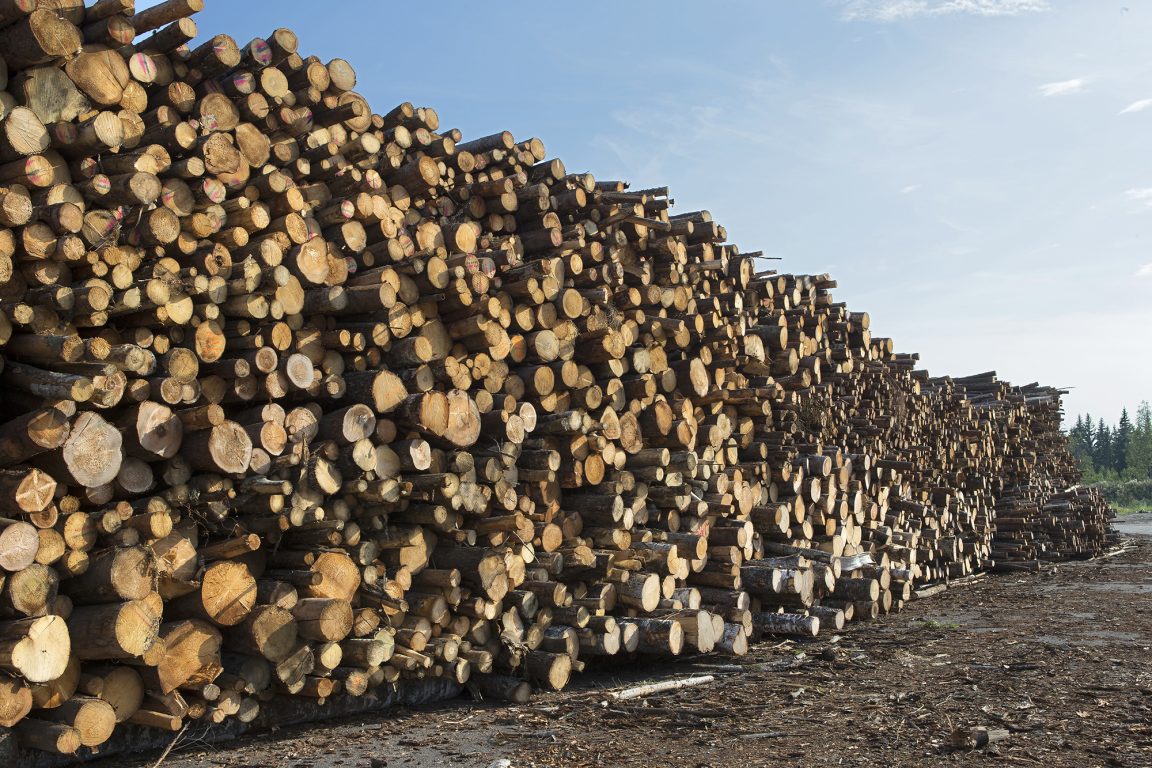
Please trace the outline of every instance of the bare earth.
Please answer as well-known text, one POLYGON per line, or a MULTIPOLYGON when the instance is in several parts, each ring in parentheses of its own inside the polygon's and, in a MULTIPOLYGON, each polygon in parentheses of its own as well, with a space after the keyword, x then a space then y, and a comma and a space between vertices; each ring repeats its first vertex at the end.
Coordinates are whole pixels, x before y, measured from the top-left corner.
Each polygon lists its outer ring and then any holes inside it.
MULTIPOLYGON (((289 729, 211 747, 190 738, 164 761, 165 768, 402 768, 484 766, 505 757, 513 768, 608 766, 944 766, 1152 766, 1152 538, 1139 536, 1134 550, 1101 560, 1063 564, 1038 574, 998 576, 913 604, 902 613, 811 642, 760 645, 744 659, 684 658, 659 664, 618 664, 579 677, 566 692, 536 696, 528 706, 508 707, 460 701, 289 729), (607 704, 607 690, 641 682, 697 674, 716 675, 712 684, 625 702, 607 704), (977 727, 1008 730, 1008 737, 983 750, 952 747, 952 733, 977 727)), ((139 768, 155 761, 155 754, 134 760, 110 759, 93 764, 98 768, 139 768)), ((1125 520, 1152 528, 1152 515, 1125 520)))

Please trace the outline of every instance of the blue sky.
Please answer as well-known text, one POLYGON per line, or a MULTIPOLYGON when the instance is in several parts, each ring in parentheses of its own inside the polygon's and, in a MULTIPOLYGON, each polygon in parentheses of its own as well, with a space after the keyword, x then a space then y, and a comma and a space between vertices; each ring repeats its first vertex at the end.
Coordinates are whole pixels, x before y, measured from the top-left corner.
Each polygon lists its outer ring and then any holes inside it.
POLYGON ((574 171, 590 171, 601 179, 628 179, 637 187, 668 184, 681 211, 707 207, 743 248, 781 257, 781 272, 831 272, 840 283, 836 298, 871 314, 876 333, 894 338, 900 351, 918 351, 929 371, 959 375, 993 369, 1017 383, 1039 382, 1072 387, 1067 410, 1117 418, 1120 408, 1152 397, 1152 3, 1144 0, 742 0, 721 3, 655 2, 441 2, 434 7, 353 0, 336 3, 210 0, 198 20, 202 35, 228 32, 241 43, 283 25, 299 33, 302 53, 346 58, 358 69, 360 90, 380 112, 404 100, 437 108, 444 127, 458 126, 468 138, 507 128, 519 138, 537 136, 574 171))

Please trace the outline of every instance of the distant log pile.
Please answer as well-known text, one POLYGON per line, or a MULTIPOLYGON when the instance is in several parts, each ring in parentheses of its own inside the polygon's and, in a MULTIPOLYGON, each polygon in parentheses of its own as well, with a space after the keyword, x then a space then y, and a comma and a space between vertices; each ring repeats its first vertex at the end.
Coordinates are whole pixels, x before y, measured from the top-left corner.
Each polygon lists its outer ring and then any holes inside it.
POLYGON ((943 583, 1003 561, 1096 554, 1108 541, 1107 506, 1081 488, 1059 430, 1059 393, 975 379, 933 379, 871 330, 869 316, 832 301, 830 277, 763 272, 705 211, 674 214, 667 188, 641 190, 568 170, 535 139, 518 141, 507 131, 466 141, 430 108, 369 109, 348 62, 304 57, 288 29, 242 44, 223 34, 190 48, 202 0, 171 0, 136 14, 131 0, 11 0, 0 3, 0 487, 0 719, 26 747, 68 754, 99 748, 123 722, 175 732, 187 721, 252 720, 271 697, 353 697, 407 678, 445 677, 494 698, 521 700, 533 684, 559 690, 590 659, 623 654, 742 653, 759 634, 807 635, 900 609, 915 586, 943 583))
POLYGON ((1062 416, 1059 390, 1034 384, 1017 388, 997 380, 993 372, 957 380, 974 407, 983 413, 1001 444, 1010 447, 1005 452, 1004 468, 997 479, 995 531, 991 551, 997 568, 1012 570, 1037 567, 1040 561, 1095 557, 1119 542, 1110 522, 1114 515, 1104 497, 1094 488, 1079 486, 1080 470, 1060 429, 1062 416))

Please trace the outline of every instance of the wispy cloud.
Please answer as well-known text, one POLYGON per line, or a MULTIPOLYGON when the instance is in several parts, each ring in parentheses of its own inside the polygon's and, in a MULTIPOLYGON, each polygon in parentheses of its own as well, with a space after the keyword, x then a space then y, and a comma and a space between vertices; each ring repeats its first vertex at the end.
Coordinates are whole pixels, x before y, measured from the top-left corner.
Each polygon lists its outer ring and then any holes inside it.
POLYGON ((1147 278, 1152 277, 1152 263, 1148 263, 1143 265, 1136 270, 1135 276, 1142 278, 1147 278))
POLYGON ((1042 12, 1050 9, 1047 0, 847 0, 842 17, 847 20, 862 20, 891 22, 915 18, 964 14, 983 17, 1017 16, 1030 13, 1042 12))
POLYGON ((1118 113, 1120 115, 1138 113, 1152 107, 1152 98, 1144 99, 1133 102, 1127 106, 1118 113))
POLYGON ((1049 83, 1039 85, 1039 90, 1042 95, 1046 97, 1069 95, 1082 92, 1087 81, 1083 78, 1077 78, 1069 80, 1049 83))
POLYGON ((900 191, 902 195, 908 195, 913 193, 917 191, 921 188, 921 184, 913 184, 903 187, 900 191))
POLYGON ((1125 196, 1129 199, 1143 203, 1152 208, 1152 188, 1132 188, 1125 191, 1125 196))

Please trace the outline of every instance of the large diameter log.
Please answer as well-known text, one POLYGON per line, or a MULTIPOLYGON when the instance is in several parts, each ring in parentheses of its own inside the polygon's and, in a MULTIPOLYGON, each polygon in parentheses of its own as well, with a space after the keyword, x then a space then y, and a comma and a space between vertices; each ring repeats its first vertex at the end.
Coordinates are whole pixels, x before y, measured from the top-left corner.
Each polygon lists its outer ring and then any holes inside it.
POLYGON ((842 578, 836 582, 834 594, 837 599, 856 601, 875 601, 879 599, 881 588, 878 580, 865 578, 842 578))
POLYGON ((98 414, 92 411, 85 411, 77 417, 63 446, 60 457, 67 472, 75 483, 86 488, 97 488, 112 482, 120 470, 123 457, 122 448, 123 439, 121 433, 98 414))
POLYGON ((433 562, 438 568, 454 568, 459 570, 464 578, 484 590, 490 600, 497 601, 502 599, 509 589, 504 561, 498 554, 478 548, 440 546, 434 551, 433 562))
POLYGON ((141 657, 151 648, 158 636, 161 617, 155 612, 155 602, 151 600, 137 600, 124 603, 75 607, 67 620, 71 636, 81 640, 73 646, 73 652, 80 660, 117 660, 141 657))
POLYGON ((55 679, 65 672, 71 652, 71 641, 67 626, 63 618, 49 615, 41 617, 0 622, 0 669, 16 674, 33 683, 45 683, 55 679))
POLYGON ((256 604, 257 590, 256 580, 243 562, 222 560, 213 563, 203 572, 199 590, 169 601, 165 608, 166 617, 177 618, 202 618, 220 626, 232 626, 242 622, 256 604))
MULTIPOLYGON (((220 631, 207 622, 193 619, 166 623, 161 628, 160 636, 163 643, 164 654, 155 670, 155 680, 162 693, 170 693, 184 684, 199 682, 204 683, 211 682, 222 670, 220 663, 220 652, 222 641, 220 631)), ((144 667, 142 671, 153 672, 144 667)))
POLYGON ((241 623, 225 631, 225 640, 229 647, 262 657, 274 663, 280 662, 289 657, 295 649, 298 633, 298 628, 292 613, 284 608, 272 605, 261 605, 254 608, 241 623))
POLYGON ((171 458, 179 453, 183 438, 183 424, 169 406, 151 401, 145 401, 132 409, 129 415, 135 417, 126 422, 119 422, 122 427, 126 427, 129 437, 129 446, 142 452, 147 457, 171 458))
POLYGON ((401 378, 389 371, 381 370, 372 372, 353 372, 345 375, 346 389, 345 400, 372 405, 377 414, 388 414, 396 410, 404 401, 408 393, 401 378))
POLYGON ((448 410, 447 425, 443 436, 453 445, 460 448, 464 448, 474 445, 479 437, 481 426, 480 414, 476 403, 468 393, 460 390, 453 390, 448 395, 448 410))
POLYGON ((9 616, 43 616, 51 611, 57 597, 59 581, 56 570, 39 563, 33 563, 21 570, 10 574, 5 581, 3 591, 0 595, 0 615, 9 616))
POLYGON ((843 629, 846 619, 844 610, 827 606, 814 606, 808 609, 810 614, 820 619, 821 627, 826 630, 831 629, 839 631, 843 629))
POLYGON ((660 577, 654 574, 635 573, 623 584, 617 585, 617 594, 619 599, 626 604, 637 608, 646 613, 654 611, 658 607, 661 596, 660 577))
POLYGON ((185 437, 181 455, 193 469, 230 474, 241 474, 248 470, 251 461, 253 444, 247 432, 240 424, 228 420, 207 430, 194 431, 185 437))
POLYGON ((65 70, 71 80, 96 104, 107 107, 119 104, 124 97, 125 89, 131 81, 129 69, 122 56, 116 51, 87 46, 84 51, 70 60, 66 65, 65 70))
POLYGON ((104 603, 115 603, 145 599, 156 589, 156 565, 155 556, 151 549, 133 546, 104 549, 90 555, 88 568, 85 572, 64 581, 61 588, 77 605, 104 603))
POLYGON ((51 681, 31 686, 34 709, 49 709, 59 706, 65 701, 75 695, 78 690, 81 677, 81 661, 72 654, 63 674, 51 681))
POLYGON ((10 0, 0 5, 0 26, 7 26, 20 19, 35 10, 37 6, 36 0, 10 0))
POLYGON ((77 27, 53 11, 38 8, 16 23, 0 30, 0 56, 11 70, 21 69, 79 52, 82 42, 81 34, 77 27))
POLYGON ((299 635, 310 640, 325 642, 338 642, 346 638, 351 631, 353 622, 353 613, 350 603, 345 600, 325 598, 302 598, 291 611, 297 622, 299 635))
POLYGON ((525 666, 530 678, 549 689, 558 691, 566 686, 570 678, 572 670, 572 659, 569 655, 562 653, 551 653, 543 651, 531 651, 525 657, 525 666))
MULTIPOLYGON (((113 708, 118 724, 130 719, 142 705, 145 693, 143 682, 139 674, 133 667, 126 665, 117 665, 92 671, 99 674, 99 690, 89 692, 108 702, 113 708)), ((85 670, 92 669, 87 664, 85 670)))
POLYGON ((637 618, 620 621, 622 625, 634 625, 639 633, 638 651, 651 654, 668 654, 677 655, 682 652, 685 641, 685 635, 683 627, 678 621, 658 619, 637 618))
POLYGON ((355 561, 348 555, 343 552, 324 552, 319 554, 309 568, 312 573, 318 575, 319 579, 303 587, 302 594, 309 597, 330 598, 351 601, 361 584, 361 572, 355 561))
POLYGON ((31 565, 35 560, 40 544, 38 532, 34 526, 27 522, 10 520, 6 523, 0 523, 3 527, 0 531, 0 568, 11 573, 17 572, 31 565))

